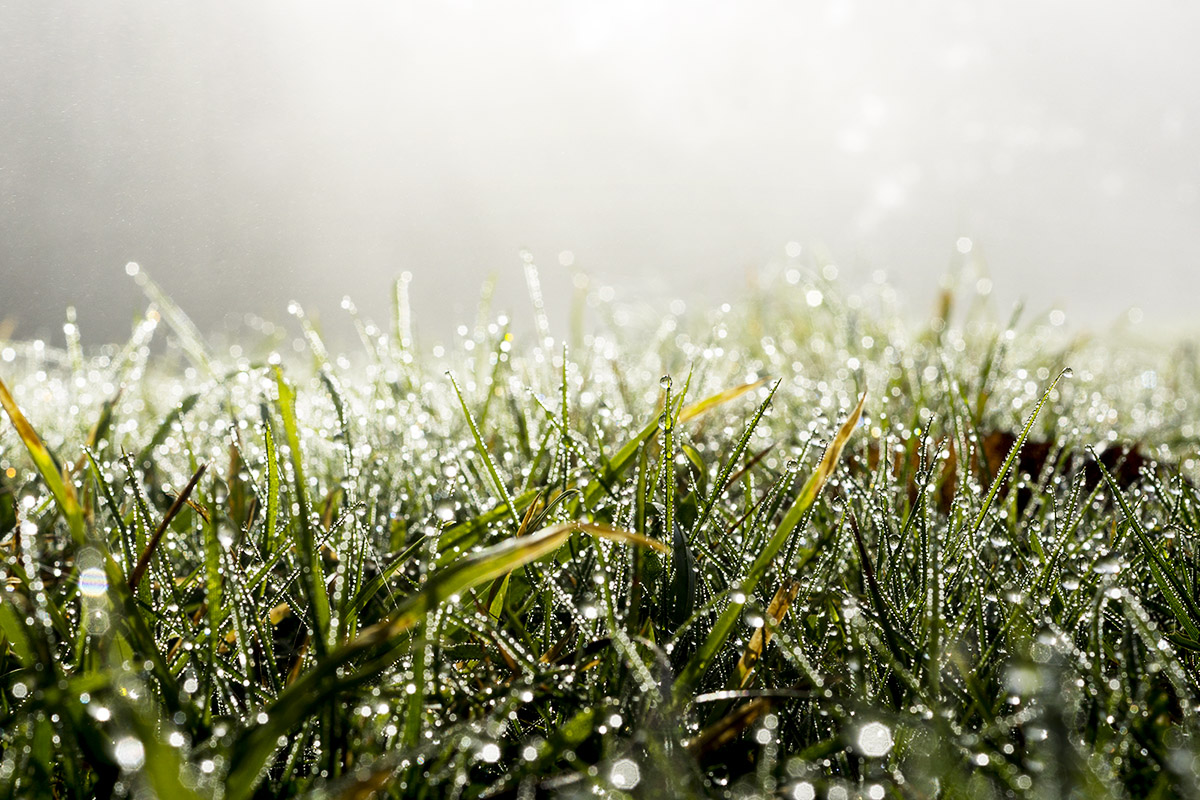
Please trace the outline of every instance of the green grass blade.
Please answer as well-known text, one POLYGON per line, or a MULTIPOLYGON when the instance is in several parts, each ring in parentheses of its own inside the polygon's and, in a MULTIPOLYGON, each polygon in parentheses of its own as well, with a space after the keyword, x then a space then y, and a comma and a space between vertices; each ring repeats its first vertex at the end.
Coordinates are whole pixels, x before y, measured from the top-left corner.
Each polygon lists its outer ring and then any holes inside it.
POLYGON ((244 800, 252 795, 268 761, 279 746, 278 740, 320 709, 329 697, 339 690, 371 680, 396 659, 401 638, 437 606, 449 598, 546 556, 559 549, 577 531, 633 545, 665 550, 665 546, 638 534, 593 524, 562 523, 523 537, 508 539, 490 548, 466 557, 431 575, 421 589, 404 600, 388 620, 363 631, 353 640, 331 652, 281 694, 269 707, 267 722, 248 729, 234 749, 232 765, 228 776, 226 797, 230 800, 244 800), (350 664, 365 655, 369 660, 355 667, 350 664))
POLYGON ((992 482, 987 495, 969 530, 972 537, 976 536, 981 528, 986 515, 1013 466, 1022 447, 1027 439, 1039 413, 1062 378, 1072 376, 1070 367, 1063 369, 1045 391, 1024 424, 1022 430, 992 482))
POLYGON ((708 671, 714 657, 734 630, 748 596, 753 593, 793 531, 816 500, 822 488, 837 466, 842 451, 857 425, 866 401, 865 392, 856 407, 840 428, 815 471, 805 483, 797 497, 770 539, 754 561, 738 586, 740 601, 732 598, 700 647, 688 662, 675 681, 673 692, 674 701, 682 706, 691 696, 695 687, 708 671))
POLYGON ((727 487, 730 477, 745 451, 754 432, 766 411, 782 381, 777 379, 747 425, 720 473, 698 518, 692 529, 691 538, 695 537, 709 519, 716 504, 727 487))
POLYGON ((452 373, 448 371, 447 373, 463 412, 466 418, 478 452, 483 460, 498 500, 501 505, 508 509, 509 515, 515 526, 514 530, 519 529, 520 525, 520 520, 514 507, 512 498, 483 440, 482 435, 470 410, 452 373))
POLYGON ((1093 450, 1092 455, 1105 481, 1134 532, 1140 548, 1147 558, 1153 580, 1167 601, 1178 623, 1182 626, 1193 641, 1200 641, 1200 607, 1192 593, 1183 585, 1152 540, 1130 505, 1118 483, 1093 450))
POLYGON ((302 583, 310 606, 317 650, 318 654, 323 653, 330 643, 328 639, 331 611, 320 557, 317 551, 315 533, 312 526, 311 508, 305 474, 295 402, 296 398, 295 392, 284 378, 282 370, 276 366, 276 382, 278 390, 280 409, 292 461, 296 501, 299 507, 296 521, 299 535, 295 543, 302 570, 302 583))

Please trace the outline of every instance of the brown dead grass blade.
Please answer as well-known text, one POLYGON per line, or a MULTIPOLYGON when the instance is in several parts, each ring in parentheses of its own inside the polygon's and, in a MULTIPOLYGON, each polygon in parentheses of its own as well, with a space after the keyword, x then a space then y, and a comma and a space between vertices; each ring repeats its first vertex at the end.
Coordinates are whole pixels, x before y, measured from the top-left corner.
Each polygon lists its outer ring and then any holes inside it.
POLYGON ((148 568, 151 558, 170 523, 188 501, 188 497, 206 470, 206 464, 202 464, 181 493, 177 496, 141 555, 136 566, 129 576, 128 583, 131 591, 136 591, 137 587, 148 568))
POLYGON ((766 622, 755 631, 747 648, 737 666, 736 673, 736 684, 738 688, 745 688, 750 682, 755 667, 760 660, 771 637, 771 628, 779 626, 799 591, 799 582, 789 576, 778 589, 768 607, 767 615, 771 622, 770 626, 766 622))

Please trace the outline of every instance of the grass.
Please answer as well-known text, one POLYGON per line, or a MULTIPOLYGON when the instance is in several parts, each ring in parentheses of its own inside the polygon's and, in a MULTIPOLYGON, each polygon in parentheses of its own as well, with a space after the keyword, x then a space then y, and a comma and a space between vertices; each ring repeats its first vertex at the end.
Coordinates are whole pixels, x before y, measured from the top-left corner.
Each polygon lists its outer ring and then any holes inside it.
POLYGON ((32 342, 0 342, 0 539, 7 581, 0 605, 0 797, 504 797, 1200 797, 1200 613, 1199 360, 1188 341, 1142 344, 1126 329, 1097 340, 1073 338, 1042 318, 997 322, 985 303, 948 294, 931 321, 907 323, 882 291, 857 297, 822 279, 790 272, 731 308, 641 321, 625 307, 592 299, 591 332, 575 317, 565 345, 552 328, 530 264, 535 334, 525 336, 486 309, 445 353, 418 349, 402 281, 386 333, 347 308, 363 340, 358 352, 331 356, 316 324, 294 306, 303 355, 279 328, 262 324, 231 344, 206 341, 177 306, 135 269, 151 303, 126 346, 85 351, 72 324, 65 351, 32 342))

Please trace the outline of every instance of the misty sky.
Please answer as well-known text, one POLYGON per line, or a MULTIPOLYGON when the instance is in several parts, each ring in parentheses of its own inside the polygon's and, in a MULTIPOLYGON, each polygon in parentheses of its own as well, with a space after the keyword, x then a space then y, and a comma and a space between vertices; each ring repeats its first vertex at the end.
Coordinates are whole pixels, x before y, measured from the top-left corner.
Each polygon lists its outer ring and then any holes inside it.
POLYGON ((1036 310, 1061 305, 1074 320, 1099 327, 1136 304, 1158 319, 1194 315, 1200 282, 1200 6, 1190 2, 807 2, 236 2, 170 3, 154 0, 78 3, 0 2, 0 320, 16 321, 18 338, 56 334, 68 304, 77 305, 85 342, 121 339, 144 300, 123 266, 136 260, 205 328, 248 310, 282 319, 291 298, 333 321, 344 293, 382 323, 390 281, 410 270, 418 325, 438 334, 472 320, 478 291, 488 273, 501 274, 500 304, 525 314, 519 250, 533 251, 554 299, 570 282, 558 254, 571 250, 577 266, 626 297, 675 291, 699 303, 735 298, 749 270, 783 258, 787 241, 830 253, 851 285, 882 269, 923 310, 954 257, 957 238, 970 237, 987 262, 1000 306, 1024 295, 1036 310))

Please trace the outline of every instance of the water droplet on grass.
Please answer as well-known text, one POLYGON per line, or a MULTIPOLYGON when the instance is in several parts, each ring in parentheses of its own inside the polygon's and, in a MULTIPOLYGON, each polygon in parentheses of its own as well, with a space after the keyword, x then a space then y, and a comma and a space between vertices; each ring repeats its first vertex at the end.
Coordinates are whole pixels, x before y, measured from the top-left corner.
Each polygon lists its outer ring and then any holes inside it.
POLYGON ((869 757, 881 757, 887 755, 894 745, 891 729, 885 724, 878 722, 869 722, 862 726, 859 731, 857 741, 858 748, 861 753, 869 757))
POLYGON ((131 736, 127 736, 117 740, 114 749, 114 755, 121 768, 128 771, 140 769, 145 764, 145 754, 144 747, 141 741, 131 736))
POLYGON ((632 789, 637 786, 641 778, 639 765, 634 761, 624 757, 614 763, 610 772, 610 779, 614 787, 618 789, 632 789))

